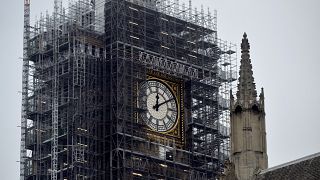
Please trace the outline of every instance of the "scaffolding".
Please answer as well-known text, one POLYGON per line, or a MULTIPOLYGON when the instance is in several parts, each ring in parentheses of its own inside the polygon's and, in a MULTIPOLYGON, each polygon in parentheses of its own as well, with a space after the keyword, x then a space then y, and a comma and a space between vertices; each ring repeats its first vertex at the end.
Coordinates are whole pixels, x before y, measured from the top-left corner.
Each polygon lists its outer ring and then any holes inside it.
MULTIPOLYGON (((22 117, 21 124, 21 179, 25 180, 90 179, 94 180, 117 179, 189 179, 194 180, 215 179, 222 170, 222 164, 229 156, 229 107, 230 91, 236 78, 236 47, 231 43, 218 39, 217 32, 216 12, 193 9, 190 0, 188 5, 181 3, 177 0, 72 0, 65 9, 60 1, 55 1, 53 15, 46 14, 41 16, 34 26, 30 26, 30 13, 25 13, 25 20, 22 117), (152 138, 145 124, 138 118, 141 111, 137 105, 139 85, 146 80, 151 72, 158 72, 180 80, 183 88, 184 112, 183 116, 184 124, 183 139, 180 143, 176 138, 166 138, 156 135, 152 138)), ((29 12, 30 2, 25 0, 25 12, 29 12)))

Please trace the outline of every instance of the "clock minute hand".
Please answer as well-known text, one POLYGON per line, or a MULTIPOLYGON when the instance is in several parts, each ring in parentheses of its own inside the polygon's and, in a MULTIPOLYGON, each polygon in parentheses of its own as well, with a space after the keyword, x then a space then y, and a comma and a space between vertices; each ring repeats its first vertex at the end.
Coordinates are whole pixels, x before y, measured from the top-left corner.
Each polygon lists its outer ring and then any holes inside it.
POLYGON ((170 99, 159 104, 158 104, 157 108, 158 108, 162 105, 167 103, 175 99, 173 98, 170 99))

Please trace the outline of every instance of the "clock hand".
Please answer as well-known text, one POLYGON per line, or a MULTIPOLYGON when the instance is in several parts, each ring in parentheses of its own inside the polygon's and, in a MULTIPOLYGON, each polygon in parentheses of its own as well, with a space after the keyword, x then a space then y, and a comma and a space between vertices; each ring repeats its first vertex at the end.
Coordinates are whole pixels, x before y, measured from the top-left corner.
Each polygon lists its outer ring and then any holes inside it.
POLYGON ((170 99, 161 103, 157 105, 157 109, 162 105, 167 103, 175 99, 173 98, 170 99))
POLYGON ((152 109, 156 109, 154 110, 158 111, 159 105, 159 96, 157 92, 156 101, 156 105, 152 107, 154 108, 152 109))

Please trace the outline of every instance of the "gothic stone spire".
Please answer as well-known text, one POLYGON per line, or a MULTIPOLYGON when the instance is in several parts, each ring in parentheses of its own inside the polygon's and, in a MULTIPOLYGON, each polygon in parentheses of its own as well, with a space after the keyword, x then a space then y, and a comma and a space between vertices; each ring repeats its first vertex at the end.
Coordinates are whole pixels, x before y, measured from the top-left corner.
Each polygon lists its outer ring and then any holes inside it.
POLYGON ((249 51, 250 49, 250 45, 248 41, 246 33, 244 33, 241 45, 241 56, 240 75, 238 85, 237 98, 235 101, 231 95, 230 102, 231 103, 230 124, 231 134, 230 132, 231 146, 231 160, 233 164, 234 162, 236 175, 239 180, 249 180, 254 179, 254 174, 255 172, 268 167, 268 161, 266 141, 265 113, 264 108, 264 93, 262 88, 259 98, 257 102, 257 95, 256 86, 254 82, 252 67, 249 51))
POLYGON ((240 67, 238 88, 237 95, 237 99, 245 101, 256 100, 257 96, 256 86, 254 82, 252 67, 249 51, 250 49, 250 45, 247 38, 247 34, 245 33, 244 33, 241 45, 241 51, 242 55, 241 56, 241 63, 240 67))

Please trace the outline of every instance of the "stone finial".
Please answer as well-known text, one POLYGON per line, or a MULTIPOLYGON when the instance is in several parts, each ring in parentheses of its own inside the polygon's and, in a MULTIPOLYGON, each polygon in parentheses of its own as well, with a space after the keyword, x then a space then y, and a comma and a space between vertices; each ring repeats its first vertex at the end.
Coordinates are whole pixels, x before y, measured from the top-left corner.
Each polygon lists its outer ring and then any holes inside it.
POLYGON ((244 52, 249 52, 250 48, 250 43, 248 41, 247 35, 248 34, 244 33, 241 45, 241 48, 242 52, 241 50, 242 54, 244 52))
POLYGON ((264 99, 264 88, 261 88, 261 92, 259 96, 259 100, 261 108, 264 110, 264 102, 265 104, 264 99))
POLYGON ((262 86, 261 91, 261 92, 259 96, 260 99, 264 99, 264 88, 262 86))

